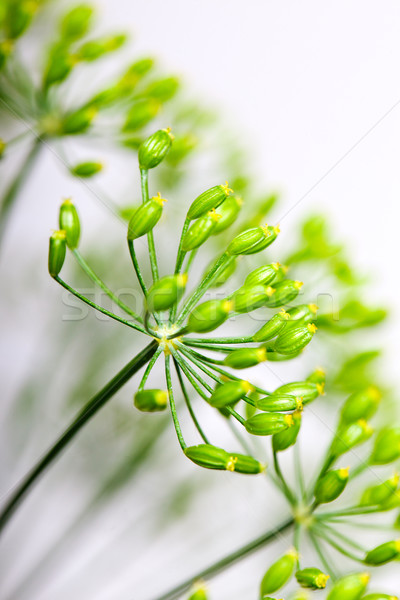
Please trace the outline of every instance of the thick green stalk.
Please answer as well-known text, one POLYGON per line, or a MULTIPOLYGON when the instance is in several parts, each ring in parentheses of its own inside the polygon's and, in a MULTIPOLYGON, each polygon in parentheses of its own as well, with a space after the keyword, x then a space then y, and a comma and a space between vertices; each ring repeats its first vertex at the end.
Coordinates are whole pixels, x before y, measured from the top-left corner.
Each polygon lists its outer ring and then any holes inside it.
POLYGON ((38 479, 47 469, 67 446, 82 428, 118 391, 132 376, 150 360, 157 348, 157 341, 154 340, 139 353, 86 404, 71 423, 48 451, 31 470, 16 488, 0 514, 0 531, 3 529, 11 517, 38 479))

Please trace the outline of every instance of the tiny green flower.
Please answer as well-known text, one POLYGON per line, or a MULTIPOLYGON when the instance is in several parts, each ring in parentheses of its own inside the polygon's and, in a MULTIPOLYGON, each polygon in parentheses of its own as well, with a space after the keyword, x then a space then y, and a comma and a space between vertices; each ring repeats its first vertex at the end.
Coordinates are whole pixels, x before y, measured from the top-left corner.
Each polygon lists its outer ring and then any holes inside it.
POLYGON ((159 165, 165 157, 171 146, 173 139, 170 129, 161 129, 154 133, 140 145, 138 155, 140 168, 145 170, 153 168, 159 165))
POLYGON ((227 181, 224 185, 217 185, 207 190, 198 196, 192 203, 188 211, 187 216, 188 219, 193 220, 197 219, 205 215, 210 211, 217 208, 223 203, 232 191, 229 187, 227 181))
POLYGON ((68 248, 72 250, 78 247, 80 236, 80 220, 76 208, 70 199, 66 199, 60 206, 59 219, 59 224, 60 230, 65 230, 65 237, 68 248))
POLYGON ((298 553, 293 549, 292 549, 274 563, 267 571, 262 579, 260 591, 261 598, 264 599, 267 594, 273 593, 281 588, 289 580, 293 573, 298 557, 298 553))
POLYGON ((367 587, 370 577, 368 573, 359 573, 357 574, 349 575, 340 579, 334 585, 327 597, 327 600, 360 600, 367 587))
POLYGON ((266 350, 263 346, 258 348, 242 348, 237 350, 233 350, 224 360, 225 365, 235 369, 242 369, 251 367, 256 365, 266 360, 267 356, 266 350))
POLYGON ((262 413, 260 414, 256 414, 245 421, 245 427, 248 432, 254 435, 263 436, 276 434, 294 426, 294 421, 293 416, 289 414, 271 413, 262 413))
POLYGON ((158 222, 161 217, 163 210, 163 204, 167 201, 158 194, 158 196, 152 198, 138 207, 133 214, 130 219, 128 227, 128 235, 127 233, 128 240, 134 240, 146 234, 152 230, 158 222))
POLYGON ((374 566, 385 564, 391 561, 396 560, 400 558, 400 538, 399 540, 387 542, 375 548, 367 553, 364 560, 366 564, 374 566))
POLYGON ((318 568, 305 568, 297 571, 295 575, 298 583, 303 587, 311 589, 324 589, 330 576, 324 573, 318 568))
POLYGON ((167 391, 158 389, 147 389, 145 390, 141 390, 137 392, 134 397, 134 404, 137 409, 144 412, 153 412, 160 411, 164 410, 167 406, 168 402, 168 395, 167 391))
POLYGON ((65 260, 66 252, 66 233, 63 229, 59 231, 55 231, 50 238, 49 245, 48 266, 49 274, 53 277, 57 277, 61 270, 65 260))
POLYGON ((348 482, 349 474, 349 468, 342 468, 329 471, 323 475, 321 479, 318 480, 314 491, 315 499, 318 504, 331 502, 338 498, 344 490, 348 482))

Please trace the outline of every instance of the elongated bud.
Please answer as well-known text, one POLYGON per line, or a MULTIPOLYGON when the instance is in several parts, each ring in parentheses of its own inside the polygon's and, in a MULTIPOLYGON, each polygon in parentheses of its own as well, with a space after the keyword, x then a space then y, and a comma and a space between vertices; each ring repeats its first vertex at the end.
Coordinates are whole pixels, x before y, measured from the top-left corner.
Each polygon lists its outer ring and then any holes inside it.
POLYGON ((226 467, 228 471, 240 473, 245 474, 253 474, 255 475, 265 471, 265 466, 257 460, 250 456, 241 454, 230 454, 229 462, 226 467))
POLYGON ((128 132, 136 131, 142 128, 155 118, 161 107, 160 102, 152 98, 143 99, 137 100, 128 112, 123 127, 123 131, 128 132))
POLYGON ((134 406, 139 410, 145 412, 152 412, 161 411, 167 408, 168 400, 168 394, 165 390, 157 389, 145 389, 137 392, 134 397, 134 406))
POLYGON ((241 198, 235 195, 232 195, 225 199, 218 209, 218 214, 219 212, 221 218, 219 219, 215 228, 214 227, 213 235, 219 234, 229 228, 236 220, 238 216, 243 202, 241 198))
POLYGON ((252 385, 248 381, 242 380, 236 381, 229 381, 216 387, 208 401, 213 407, 220 408, 232 404, 238 401, 254 389, 252 385))
POLYGON ((273 295, 271 296, 266 304, 268 307, 273 308, 279 307, 287 304, 295 299, 298 295, 302 287, 303 283, 299 281, 289 280, 285 280, 274 285, 275 290, 273 295))
POLYGON ((159 165, 165 157, 171 146, 173 137, 169 129, 163 129, 157 131, 141 144, 139 148, 138 159, 139 157, 139 165, 141 169, 150 169, 159 165))
POLYGON ((289 317, 288 313, 283 310, 277 313, 266 323, 253 335, 253 340, 257 342, 262 342, 270 340, 275 337, 284 330, 288 321, 289 317))
POLYGON ((400 599, 396 596, 391 595, 383 593, 374 593, 363 596, 362 600, 398 600, 400 599))
POLYGON ((355 423, 351 424, 350 425, 339 429, 332 443, 330 452, 332 457, 337 457, 347 452, 356 446, 366 441, 371 437, 373 430, 367 422, 361 419, 355 423))
POLYGON ((349 476, 349 468, 340 468, 342 469, 332 470, 327 472, 317 482, 314 492, 315 498, 318 504, 331 502, 337 498, 344 490, 347 484, 349 476))
POLYGON ((65 80, 68 76, 73 68, 77 63, 77 56, 70 54, 68 47, 61 45, 56 45, 51 51, 49 55, 43 81, 44 87, 47 88, 51 85, 58 84, 65 80))
POLYGON ((292 549, 274 563, 271 566, 267 571, 262 579, 260 591, 261 598, 264 598, 268 594, 273 593, 281 588, 289 580, 293 573, 298 557, 297 552, 293 549, 292 549))
POLYGON ((320 569, 316 568, 307 568, 297 571, 295 575, 297 580, 297 581, 302 587, 312 589, 324 589, 328 580, 330 576, 323 573, 320 569))
POLYGON ((368 487, 363 493, 360 501, 360 505, 365 506, 381 505, 389 501, 398 488, 399 480, 400 479, 398 474, 395 474, 394 476, 380 484, 368 487))
POLYGON ((180 275, 167 276, 162 278, 153 284, 153 286, 149 289, 147 297, 147 304, 150 312, 155 312, 167 310, 172 307, 183 294, 187 281, 187 274, 178 274, 180 275))
POLYGON ((277 338, 274 345, 274 349, 281 354, 291 354, 296 353, 303 349, 312 339, 316 329, 314 325, 309 323, 306 327, 300 327, 292 329, 288 331, 283 331, 277 338))
POLYGON ((213 208, 205 215, 196 220, 191 226, 184 236, 182 243, 182 250, 189 251, 200 247, 210 236, 215 228, 220 216, 213 208))
POLYGON ((86 131, 90 126, 93 120, 97 114, 97 110, 93 107, 88 107, 77 110, 66 115, 62 123, 62 133, 69 135, 74 135, 82 133, 86 131))
POLYGON ((290 317, 289 326, 294 328, 300 326, 305 326, 310 323, 315 319, 318 308, 315 304, 303 304, 292 308, 287 311, 290 317))
POLYGON ((367 389, 351 394, 343 406, 341 413, 341 422, 348 424, 352 423, 360 419, 370 419, 375 413, 379 405, 381 398, 381 392, 374 386, 369 386, 367 389))
POLYGON ((320 395, 324 393, 324 385, 307 381, 302 382, 292 382, 281 386, 276 389, 273 393, 275 395, 287 394, 292 395, 296 397, 301 398, 303 404, 307 404, 315 399, 320 395))
POLYGON ((291 427, 276 434, 272 438, 272 442, 274 451, 277 452, 283 451, 294 445, 297 439, 301 427, 302 411, 298 410, 291 414, 293 420, 293 424, 291 427))
POLYGON ((266 350, 263 346, 259 348, 248 348, 238 349, 231 352, 224 360, 224 364, 229 367, 237 369, 242 369, 251 367, 256 365, 266 360, 267 356, 266 350))
POLYGON ((80 231, 80 220, 76 208, 70 199, 66 199, 60 206, 59 221, 59 225, 60 229, 65 231, 65 235, 66 243, 69 249, 73 250, 79 245, 80 231))
POLYGON ((247 431, 252 434, 261 436, 277 434, 278 433, 285 430, 294 425, 294 420, 291 414, 286 415, 278 413, 263 413, 261 414, 257 414, 247 420, 244 424, 247 431))
POLYGON ((120 48, 127 40, 127 36, 124 34, 119 34, 115 35, 109 36, 100 39, 90 40, 81 45, 81 46, 77 51, 77 56, 79 60, 89 62, 96 61, 104 55, 108 53, 113 52, 120 48))
POLYGON ((198 196, 192 203, 187 214, 188 219, 193 220, 206 215, 210 210, 215 209, 222 204, 232 191, 229 187, 227 181, 224 185, 217 185, 207 190, 198 196))
POLYGON ((90 5, 82 4, 73 8, 73 9, 66 13, 61 22, 61 34, 64 39, 71 42, 84 36, 88 32, 93 18, 94 12, 93 8, 90 5))
POLYGON ((353 574, 342 578, 336 582, 328 595, 327 600, 360 600, 361 596, 366 590, 370 577, 368 573, 359 573, 357 574, 353 574))
POLYGON ((8 39, 15 39, 21 36, 29 26, 35 13, 38 9, 38 5, 36 2, 20 1, 15 0, 7 3, 7 10, 3 24, 5 30, 5 34, 8 39))
POLYGON ((376 566, 385 564, 391 561, 396 560, 400 557, 400 538, 399 540, 387 542, 375 548, 367 553, 364 562, 369 565, 376 566))
POLYGON ((258 227, 246 230, 235 237, 229 245, 227 249, 227 253, 232 256, 235 255, 242 255, 253 254, 261 251, 274 242, 279 232, 279 227, 271 227, 266 225, 263 227, 258 227))
POLYGON ((55 277, 59 275, 65 260, 66 252, 66 235, 65 231, 61 230, 60 231, 56 231, 51 235, 49 243, 48 270, 51 277, 55 277))
POLYGON ((190 313, 187 324, 187 329, 192 332, 205 333, 213 330, 225 322, 229 314, 233 307, 233 302, 226 300, 209 300, 195 307, 195 309, 190 313))
POLYGON ((300 399, 290 395, 278 395, 273 394, 257 400, 256 407, 260 410, 268 412, 290 411, 297 410, 295 409, 301 410, 303 406, 302 402, 300 399))
POLYGON ((263 465, 251 457, 238 454, 230 454, 224 450, 209 444, 202 444, 195 446, 187 447, 184 451, 187 457, 193 462, 201 467, 210 469, 234 471, 246 474, 256 474, 261 472, 265 469, 263 465))
POLYGON ((163 209, 163 205, 166 200, 162 198, 160 194, 156 197, 153 197, 145 203, 141 204, 133 214, 129 222, 127 238, 131 241, 144 235, 151 231, 157 223, 161 217, 163 209))
POLYGON ((179 88, 179 79, 175 77, 168 77, 151 82, 143 91, 143 95, 149 97, 155 98, 161 102, 166 102, 171 99, 177 92, 179 88))
POLYGON ((379 465, 388 464, 396 460, 400 457, 400 427, 387 427, 380 431, 375 441, 375 444, 370 459, 370 463, 374 465, 379 465))
POLYGON ((70 169, 70 172, 77 177, 86 178, 92 177, 102 170, 103 166, 102 163, 96 162, 84 162, 78 164, 70 169))
POLYGON ((272 263, 270 264, 264 265, 256 269, 249 273, 245 280, 245 285, 247 286, 266 285, 270 285, 275 279, 280 268, 280 263, 272 263))
POLYGON ((273 289, 269 287, 265 287, 261 285, 255 286, 244 286, 235 291, 232 297, 235 312, 242 313, 250 312, 264 305, 268 297, 273 293, 273 289))

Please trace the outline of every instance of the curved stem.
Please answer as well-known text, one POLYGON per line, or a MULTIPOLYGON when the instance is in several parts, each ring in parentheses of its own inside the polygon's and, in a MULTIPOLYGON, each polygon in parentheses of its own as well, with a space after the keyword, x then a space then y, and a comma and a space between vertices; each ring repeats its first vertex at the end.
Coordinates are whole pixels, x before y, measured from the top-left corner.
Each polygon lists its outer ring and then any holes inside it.
POLYGON ((161 345, 159 345, 157 349, 153 355, 146 368, 140 383, 138 387, 138 391, 142 391, 154 366, 158 358, 163 351, 163 349, 161 345))
POLYGON ((143 278, 137 258, 136 253, 134 248, 134 244, 133 240, 128 240, 128 245, 131 258, 137 277, 138 281, 143 292, 145 296, 146 298, 147 296, 147 288, 143 278))
POLYGON ((184 397, 185 401, 187 407, 193 422, 198 432, 203 440, 207 444, 211 444, 204 432, 199 423, 196 415, 194 411, 188 394, 183 380, 181 370, 178 363, 174 357, 174 362, 181 389, 184 397))
POLYGON ((294 506, 297 501, 296 497, 293 493, 286 481, 281 470, 280 466, 277 452, 273 450, 273 459, 275 471, 282 484, 282 489, 288 501, 294 506))
POLYGON ((235 344, 250 343, 254 343, 253 337, 239 337, 235 338, 231 337, 213 338, 192 338, 188 337, 181 340, 188 345, 209 344, 209 345, 218 344, 235 344))
MULTIPOLYGON (((150 262, 153 280, 155 283, 159 278, 156 252, 155 247, 153 231, 151 230, 147 235, 150 262)), ((144 204, 149 200, 148 181, 148 170, 144 169, 140 169, 142 200, 144 204)))
POLYGON ((326 557, 327 553, 323 552, 320 546, 319 541, 314 533, 310 529, 308 532, 309 537, 322 564, 326 571, 331 577, 334 582, 337 578, 337 575, 331 565, 328 561, 326 557))
POLYGON ((165 370, 167 386, 169 398, 169 402, 174 425, 179 442, 183 452, 187 446, 183 436, 177 414, 176 407, 174 399, 172 383, 170 365, 170 355, 165 354, 165 370))
POLYGON ((54 461, 69 443, 89 420, 93 417, 140 368, 145 365, 155 352, 157 347, 157 342, 154 340, 138 354, 112 379, 85 405, 75 418, 49 450, 39 461, 16 488, 0 514, 0 530, 2 530, 27 494, 40 477, 54 461))

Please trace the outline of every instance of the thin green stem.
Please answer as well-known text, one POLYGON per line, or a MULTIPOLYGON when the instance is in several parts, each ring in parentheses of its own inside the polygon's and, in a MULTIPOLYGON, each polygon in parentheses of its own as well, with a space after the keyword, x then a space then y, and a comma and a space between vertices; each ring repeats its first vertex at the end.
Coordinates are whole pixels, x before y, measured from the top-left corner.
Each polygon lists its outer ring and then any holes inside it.
POLYGON ((78 263, 91 280, 102 289, 109 298, 123 310, 128 314, 140 322, 142 322, 142 318, 116 296, 99 277, 98 277, 87 263, 78 250, 79 249, 74 249, 73 253, 78 263))
MULTIPOLYGON (((153 282, 156 282, 159 278, 157 259, 155 247, 153 231, 151 230, 147 235, 149 253, 153 282)), ((140 169, 141 183, 142 199, 143 203, 149 202, 148 179, 148 170, 144 169, 140 169)))
POLYGON ((140 383, 138 387, 138 391, 142 391, 143 390, 145 386, 149 376, 158 358, 163 351, 163 349, 161 345, 159 345, 157 349, 153 355, 146 368, 140 383))
POLYGON ((293 452, 295 468, 295 473, 299 490, 303 503, 305 503, 307 495, 303 469, 301 459, 299 442, 293 447, 293 452))
POLYGON ((131 258, 133 266, 135 270, 138 281, 143 292, 145 296, 146 298, 147 296, 147 288, 143 278, 137 258, 134 246, 134 244, 133 240, 128 240, 128 245, 131 258))
POLYGON ((186 337, 182 340, 185 344, 194 346, 198 344, 202 344, 206 343, 210 345, 217 344, 236 344, 251 343, 255 341, 250 337, 240 337, 234 338, 230 337, 214 338, 194 338, 186 337))
POLYGON ((157 348, 157 342, 154 340, 139 353, 86 404, 49 450, 39 461, 26 476, 16 488, 0 514, 0 530, 5 526, 22 501, 27 495, 39 478, 48 468, 83 427, 117 392, 134 374, 150 360, 157 348))
POLYGON ((182 377, 182 373, 178 363, 174 356, 174 362, 178 378, 187 408, 194 424, 198 432, 206 444, 210 444, 208 439, 200 425, 194 411, 182 377))
POLYGON ((291 517, 285 521, 274 529, 270 530, 233 552, 206 568, 196 573, 163 595, 157 597, 153 600, 175 600, 191 587, 194 582, 203 579, 209 580, 216 575, 254 552, 272 542, 291 528, 294 524, 294 519, 291 517))
POLYGON ((181 447, 184 452, 187 446, 183 437, 180 425, 177 414, 176 407, 174 399, 172 383, 170 365, 170 355, 165 354, 165 370, 167 386, 169 397, 169 403, 174 425, 179 442, 181 447))
POLYGON ((308 534, 311 541, 320 560, 326 571, 331 577, 334 582, 337 578, 335 570, 327 559, 327 553, 322 550, 320 546, 319 541, 314 533, 310 530, 308 530, 308 534))
POLYGON ((182 250, 182 246, 183 240, 186 234, 189 227, 190 221, 186 216, 182 230, 179 244, 178 249, 176 262, 174 274, 179 274, 186 254, 186 253, 187 252, 182 250))
POLYGON ((315 530, 317 535, 324 540, 336 550, 341 554, 354 561, 359 563, 364 564, 364 561, 357 556, 351 552, 345 549, 333 540, 323 529, 319 528, 315 530))
POLYGON ((353 506, 355 507, 351 507, 339 510, 335 512, 320 513, 318 516, 324 518, 328 517, 355 516, 360 516, 368 514, 372 514, 382 512, 382 508, 364 508, 357 506, 353 506))
POLYGON ((323 529, 328 531, 328 533, 333 535, 342 541, 355 549, 365 553, 365 548, 364 548, 359 544, 353 540, 336 529, 335 529, 326 523, 324 522, 320 522, 319 524, 323 529))
POLYGON ((143 327, 135 323, 133 323, 122 318, 107 310, 93 302, 78 292, 64 281, 58 276, 54 277, 54 278, 59 284, 76 297, 96 310, 108 316, 113 319, 147 335, 149 333, 143 327))
POLYGON ((273 450, 273 460, 274 464, 275 472, 282 484, 282 488, 287 499, 292 506, 297 505, 297 500, 295 495, 287 483, 280 467, 277 451, 273 450))

